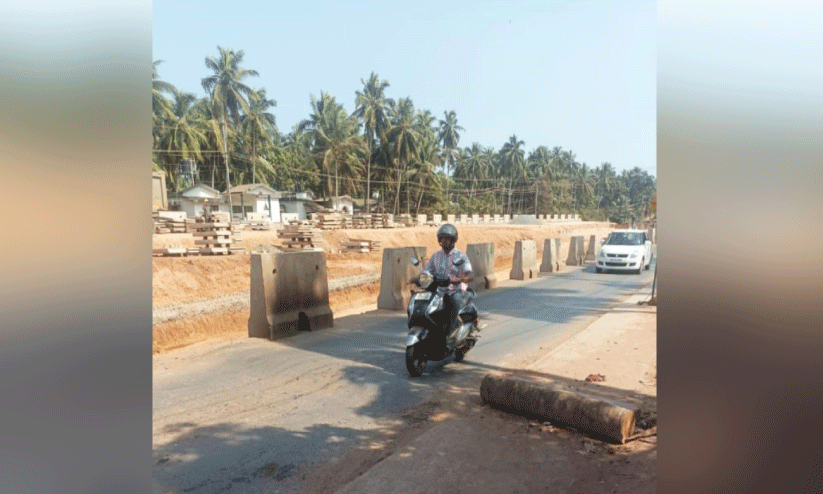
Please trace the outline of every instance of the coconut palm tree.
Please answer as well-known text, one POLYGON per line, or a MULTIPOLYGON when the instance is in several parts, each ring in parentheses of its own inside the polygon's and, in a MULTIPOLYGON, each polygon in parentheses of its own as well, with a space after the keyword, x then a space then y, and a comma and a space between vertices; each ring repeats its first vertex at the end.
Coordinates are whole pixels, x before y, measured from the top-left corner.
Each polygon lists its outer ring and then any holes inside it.
POLYGON ((525 162, 524 158, 525 152, 522 148, 524 141, 517 139, 516 135, 512 135, 506 143, 502 147, 500 151, 501 165, 509 179, 508 196, 509 214, 512 214, 512 200, 513 186, 516 179, 525 178, 525 162))
POLYGON ((444 111, 444 120, 439 120, 439 132, 438 136, 444 150, 446 169, 446 176, 447 180, 446 187, 446 194, 447 204, 449 204, 448 180, 450 175, 450 167, 454 165, 457 155, 456 149, 460 138, 459 131, 465 130, 458 125, 455 111, 452 110, 448 112, 444 111))
MULTIPOLYGON (((240 124, 240 111, 248 112, 248 103, 246 99, 253 90, 243 82, 246 77, 259 75, 256 70, 244 69, 241 65, 244 55, 243 49, 235 52, 232 48, 223 48, 217 45, 218 57, 209 56, 205 58, 205 64, 207 68, 213 71, 212 75, 201 79, 201 85, 210 97, 214 105, 221 124, 224 159, 226 164, 226 190, 230 190, 228 135, 229 119, 235 129, 240 124)), ((232 211, 231 195, 229 195, 229 204, 232 211)))
POLYGON ((529 154, 527 161, 527 176, 535 183, 535 214, 538 214, 538 197, 539 189, 538 182, 542 180, 548 183, 554 177, 555 172, 551 153, 546 146, 541 145, 529 154))
MULTIPOLYGON (((409 183, 415 183, 419 189, 418 199, 415 214, 420 214, 420 209, 425 192, 441 191, 441 185, 435 170, 440 152, 438 139, 432 135, 421 137, 421 140, 416 158, 411 164, 411 172, 409 178, 409 183)), ((440 194, 435 194, 436 199, 440 194)))
POLYGON ((271 165, 259 155, 265 155, 274 150, 273 136, 277 133, 275 118, 268 110, 276 105, 276 100, 268 99, 265 88, 249 93, 249 103, 248 110, 241 118, 241 124, 240 128, 243 136, 246 141, 251 160, 251 183, 257 183, 257 166, 258 162, 270 169, 271 165))
MULTIPOLYGON (((391 100, 389 105, 392 125, 387 134, 387 153, 394 164, 396 172, 397 187, 394 210, 394 214, 399 213, 401 187, 403 180, 403 174, 412 160, 417 159, 418 151, 419 135, 414 127, 414 107, 411 99, 407 97, 395 102, 391 100)), ((409 205, 407 200, 407 213, 409 213, 409 205)))
POLYGON ((152 77, 152 97, 153 119, 154 124, 157 125, 166 117, 171 117, 171 106, 166 94, 173 94, 176 90, 175 86, 159 78, 157 66, 163 62, 162 60, 153 60, 152 77))
POLYGON ((354 192, 356 182, 363 172, 362 160, 368 153, 365 143, 359 134, 359 125, 355 115, 349 116, 341 105, 329 94, 322 91, 319 100, 311 94, 312 115, 297 126, 301 130, 307 130, 311 134, 313 143, 313 153, 322 173, 327 174, 326 187, 327 195, 331 196, 332 188, 331 176, 334 175, 334 197, 339 197, 340 193, 339 185, 341 172, 345 178, 350 192, 354 192))
POLYGON ((208 143, 207 129, 195 110, 196 96, 174 89, 169 105, 169 115, 158 126, 158 147, 165 155, 166 170, 173 188, 178 188, 178 184, 176 169, 180 159, 194 158, 202 162, 203 158, 201 151, 208 143))
POLYGON ((377 140, 385 141, 385 135, 389 124, 387 112, 387 103, 384 92, 389 85, 388 81, 379 79, 378 75, 372 72, 367 82, 362 79, 363 91, 356 91, 356 97, 355 102, 356 108, 354 115, 363 121, 365 141, 368 149, 366 172, 366 200, 364 204, 368 205, 371 198, 371 169, 372 155, 376 146, 375 144, 377 140))

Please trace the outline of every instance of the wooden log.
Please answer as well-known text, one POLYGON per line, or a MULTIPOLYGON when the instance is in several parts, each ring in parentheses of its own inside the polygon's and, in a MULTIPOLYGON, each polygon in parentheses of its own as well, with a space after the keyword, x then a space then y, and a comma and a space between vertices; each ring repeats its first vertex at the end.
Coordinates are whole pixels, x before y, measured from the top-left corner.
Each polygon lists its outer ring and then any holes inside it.
POLYGON ((612 439, 619 443, 624 444, 634 431, 635 423, 635 411, 617 405, 595 397, 556 388, 546 383, 515 376, 487 374, 481 382, 480 394, 483 401, 503 409, 539 417, 612 439))

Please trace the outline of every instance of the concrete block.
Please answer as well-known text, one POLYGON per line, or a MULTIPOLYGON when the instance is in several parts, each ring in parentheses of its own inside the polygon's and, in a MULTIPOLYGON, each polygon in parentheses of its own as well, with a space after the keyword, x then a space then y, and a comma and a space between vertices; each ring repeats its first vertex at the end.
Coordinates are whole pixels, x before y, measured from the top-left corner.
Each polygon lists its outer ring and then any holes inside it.
POLYGON ((539 271, 541 273, 560 272, 560 261, 561 238, 554 238, 552 239, 545 239, 543 249, 543 256, 539 271))
POLYGON ((584 240, 583 236, 572 236, 570 239, 570 243, 568 255, 566 262, 566 266, 578 266, 583 264, 583 260, 585 256, 584 249, 584 240))
POLYGON ((477 292, 486 289, 496 288, 497 284, 497 279, 495 273, 495 269, 494 242, 488 243, 479 243, 467 244, 466 250, 466 254, 472 266, 474 278, 474 282, 469 285, 477 292))
POLYGON ((590 235, 588 245, 586 250, 585 261, 596 261, 596 256, 599 251, 599 244, 597 241, 596 235, 590 235))
POLYGON ((453 214, 447 214, 446 218, 446 222, 454 224, 456 221, 456 216, 453 214))
POLYGON ((647 230, 647 235, 650 241, 654 244, 656 244, 656 229, 655 227, 650 225, 647 230))
POLYGON ((383 253, 380 291, 377 302, 378 309, 393 310, 406 310, 409 300, 411 287, 408 282, 422 270, 425 265, 415 267, 410 261, 411 256, 418 258, 422 263, 426 257, 426 247, 418 246, 411 247, 384 248, 383 253))
POLYGON ((425 214, 418 214, 416 217, 417 225, 425 225, 427 222, 427 215, 425 214))
POLYGON ((253 252, 251 256, 250 289, 250 315, 248 323, 248 337, 258 337, 273 340, 294 334, 300 331, 321 329, 333 326, 333 315, 329 305, 329 295, 325 252, 253 252))
POLYGON ((492 215, 490 214, 484 214, 483 217, 483 222, 486 223, 491 223, 492 221, 492 215))
POLYGON ((460 214, 459 217, 458 222, 461 223, 468 223, 469 221, 469 215, 465 214, 460 214))
POLYGON ((433 222, 435 225, 439 225, 443 223, 441 214, 433 214, 433 222))
POLYGON ((537 273, 536 252, 535 240, 522 240, 516 242, 514 252, 512 269, 510 272, 510 279, 524 280, 535 277, 537 273))

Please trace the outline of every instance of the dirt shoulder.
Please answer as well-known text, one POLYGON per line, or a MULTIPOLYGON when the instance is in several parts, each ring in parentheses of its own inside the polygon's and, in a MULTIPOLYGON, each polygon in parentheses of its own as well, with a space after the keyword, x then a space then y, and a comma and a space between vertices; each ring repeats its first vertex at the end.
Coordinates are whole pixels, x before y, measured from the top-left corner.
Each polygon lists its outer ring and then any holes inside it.
MULTIPOLYGON (((556 424, 501 411, 482 403, 479 396, 479 383, 463 383, 434 402, 420 404, 405 436, 385 458, 367 471, 340 488, 313 488, 310 483, 304 484, 302 492, 335 492, 342 494, 365 492, 417 493, 422 492, 453 492, 504 493, 521 492, 652 493, 656 491, 656 434, 634 440, 622 445, 611 444, 556 424)), ((637 304, 650 298, 638 293, 573 337, 521 369, 512 369, 512 373, 546 381, 557 387, 584 391, 638 410, 639 431, 645 427, 651 435, 656 424, 656 307, 637 304), (586 382, 586 377, 595 374, 605 376, 602 382, 586 382)), ((334 479, 320 476, 317 480, 328 482, 334 479)), ((345 465, 336 465, 337 471, 345 471, 345 465)))

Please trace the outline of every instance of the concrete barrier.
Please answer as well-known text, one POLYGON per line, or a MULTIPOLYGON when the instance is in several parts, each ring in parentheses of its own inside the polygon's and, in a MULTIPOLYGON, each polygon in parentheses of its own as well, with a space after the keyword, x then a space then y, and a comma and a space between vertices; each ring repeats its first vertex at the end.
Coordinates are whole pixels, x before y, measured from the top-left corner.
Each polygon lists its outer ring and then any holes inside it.
POLYGON ((482 218, 484 223, 489 224, 487 223, 491 223, 493 219, 491 214, 483 214, 482 218))
POLYGON ((377 302, 378 309, 393 310, 406 310, 410 296, 409 280, 420 272, 426 265, 414 266, 410 261, 410 257, 416 257, 423 263, 426 259, 426 247, 418 246, 413 247, 383 248, 382 268, 380 286, 380 291, 377 302))
POLYGON ((596 261, 596 256, 599 251, 599 243, 597 239, 596 235, 590 235, 588 245, 586 250, 585 261, 596 261))
POLYGON ((545 239, 544 243, 542 260, 539 271, 541 273, 560 272, 560 262, 561 238, 553 238, 551 239, 545 239))
POLYGON ((472 266, 474 280, 469 286, 477 292, 486 289, 496 288, 497 284, 497 279, 495 273, 495 269, 494 242, 488 243, 479 243, 467 244, 466 250, 466 254, 472 266))
POLYGON ((529 416, 535 416, 612 439, 619 443, 625 443, 634 431, 636 419, 635 411, 593 396, 588 396, 581 393, 556 388, 548 384, 536 380, 513 376, 487 374, 481 382, 480 395, 483 402, 507 411, 512 411, 529 416))
POLYGON ((418 226, 425 225, 427 222, 427 215, 425 214, 418 214, 416 217, 416 222, 418 226))
POLYGON ((522 240, 516 242, 514 252, 512 269, 510 272, 510 279, 522 280, 535 277, 537 273, 536 252, 536 246, 534 240, 522 240))
POLYGON ((333 327, 333 315, 330 309, 326 260, 324 252, 254 252, 251 256, 250 287, 250 316, 248 322, 248 336, 273 340, 294 334, 301 331, 333 327))
POLYGON ((584 241, 583 236, 571 236, 568 256, 566 260, 566 266, 577 266, 581 265, 584 257, 584 241))
POLYGON ((461 223, 467 223, 469 220, 469 216, 466 214, 460 214, 458 218, 458 222, 461 223))
POLYGON ((443 223, 441 214, 433 214, 433 222, 434 224, 439 226, 440 225, 443 223))
POLYGON ((453 224, 456 222, 456 216, 453 214, 447 214, 446 218, 446 222, 453 224))

